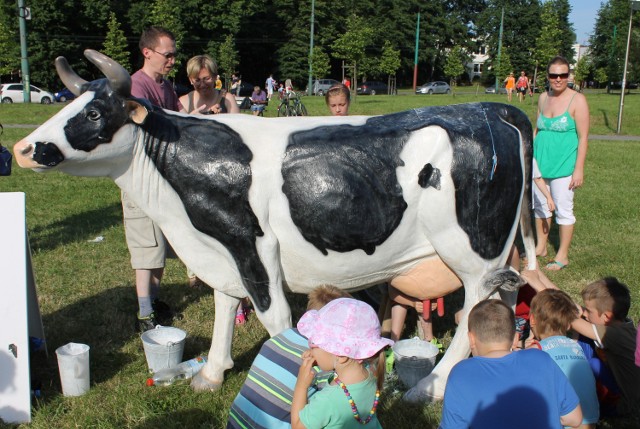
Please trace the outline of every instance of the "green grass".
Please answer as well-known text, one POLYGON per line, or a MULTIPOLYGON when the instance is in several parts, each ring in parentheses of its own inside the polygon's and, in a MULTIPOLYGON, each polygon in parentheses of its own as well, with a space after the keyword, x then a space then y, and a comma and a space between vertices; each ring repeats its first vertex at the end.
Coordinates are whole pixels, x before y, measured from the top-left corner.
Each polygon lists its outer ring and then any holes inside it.
MULTIPOLYGON (((254 356, 267 335, 254 316, 235 332, 232 353, 236 367, 228 372, 223 388, 217 392, 196 394, 184 385, 161 388, 146 388, 147 367, 141 342, 133 327, 137 305, 122 224, 119 191, 110 180, 75 177, 54 173, 38 174, 15 167, 13 176, 0 178, 0 192, 25 191, 27 199, 27 219, 39 300, 48 344, 49 358, 37 353, 33 360, 35 374, 43 383, 43 398, 34 403, 31 428, 196 428, 223 428, 229 406, 243 382, 254 356), (91 389, 86 395, 76 398, 62 397, 54 349, 71 341, 91 345, 91 389), (97 235, 105 238, 101 243, 90 243, 97 235)), ((637 220, 640 142, 591 141, 587 159, 585 186, 578 191, 576 202, 577 227, 571 254, 571 265, 563 271, 551 273, 550 277, 577 299, 583 285, 606 275, 615 275, 632 288, 631 317, 637 321, 640 315, 639 259, 640 229, 637 220)), ((210 290, 194 290, 187 287, 184 266, 172 259, 168 264, 162 288, 163 297, 186 316, 175 325, 188 332, 184 356, 188 358, 208 352, 213 324, 213 296, 210 290)), ((439 403, 414 408, 400 401, 401 393, 387 388, 380 409, 381 423, 388 428, 437 427, 441 410, 439 403)), ((482 95, 477 98, 473 95, 441 96, 358 97, 352 108, 353 114, 377 114, 435 103, 487 100, 502 101, 504 97, 482 95)), ((589 94, 594 134, 612 134, 611 123, 615 126, 618 98, 604 94, 589 94)), ((4 123, 42 123, 60 106, 0 105, 0 121, 4 123)), ((444 319, 435 318, 435 333, 447 345, 453 332, 452 314, 462 297, 457 293, 447 299, 447 313, 444 319)), ((640 134, 638 126, 628 122, 638 115, 637 97, 629 96, 625 108, 629 133, 640 134)), ((0 142, 9 148, 30 130, 6 128, 0 142)), ((326 114, 324 100, 320 97, 304 97, 311 114, 326 114)), ((637 418, 604 422, 604 428, 636 428, 640 425, 637 418)), ((300 314, 305 297, 292 296, 295 314, 300 314)), ((552 229, 552 243, 556 244, 557 230, 552 229)), ((276 106, 269 106, 268 113, 273 114, 276 106)), ((555 252, 550 245, 550 258, 555 252)))

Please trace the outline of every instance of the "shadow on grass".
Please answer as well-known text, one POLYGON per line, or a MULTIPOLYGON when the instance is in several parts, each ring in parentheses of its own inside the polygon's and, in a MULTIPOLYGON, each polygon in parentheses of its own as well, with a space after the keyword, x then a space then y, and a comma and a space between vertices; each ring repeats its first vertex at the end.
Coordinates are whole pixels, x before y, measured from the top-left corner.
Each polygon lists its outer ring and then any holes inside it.
MULTIPOLYGON (((81 343, 90 345, 90 375, 92 384, 102 383, 112 378, 128 365, 139 359, 141 354, 123 352, 124 346, 139 335, 135 328, 135 318, 137 311, 134 286, 118 286, 77 301, 54 312, 43 316, 43 324, 47 341, 48 359, 44 353, 34 353, 31 360, 32 384, 41 383, 46 391, 44 398, 51 398, 62 392, 59 378, 55 349, 69 342, 81 343)), ((213 293, 211 288, 195 289, 186 288, 182 285, 164 285, 162 293, 176 313, 182 313, 187 306, 197 302, 206 295, 213 293), (172 300, 170 296, 179 292, 181 299, 172 300)), ((202 350, 208 351, 211 344, 211 337, 188 336, 185 345, 185 356, 201 354, 202 350)), ((142 353, 142 346, 140 342, 140 353, 142 353)))
POLYGON ((161 428, 166 429, 201 428, 208 427, 223 428, 227 422, 217 421, 215 413, 209 412, 196 408, 192 408, 186 410, 163 413, 161 415, 147 419, 143 422, 133 427, 136 429, 154 429, 161 428))
POLYGON ((602 109, 600 109, 601 114, 602 112, 604 124, 606 128, 612 131, 616 131, 615 130, 610 124, 608 116, 606 112, 602 109))
POLYGON ((72 215, 62 220, 53 222, 45 225, 40 225, 30 229, 30 241, 32 249, 45 250, 50 250, 68 243, 93 237, 100 232, 106 229, 122 222, 122 209, 120 204, 115 203, 103 207, 97 208, 72 215))

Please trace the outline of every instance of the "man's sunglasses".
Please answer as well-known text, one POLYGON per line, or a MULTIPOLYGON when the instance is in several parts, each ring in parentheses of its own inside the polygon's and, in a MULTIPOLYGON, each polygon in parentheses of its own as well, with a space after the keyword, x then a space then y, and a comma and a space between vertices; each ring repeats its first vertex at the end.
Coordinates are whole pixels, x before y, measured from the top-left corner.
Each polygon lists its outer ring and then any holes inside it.
POLYGON ((554 80, 559 78, 562 79, 566 79, 569 77, 569 73, 548 73, 548 75, 549 79, 554 80))
POLYGON ((176 57, 176 52, 170 52, 162 53, 155 50, 151 48, 148 48, 152 51, 160 55, 165 57, 168 60, 176 57))

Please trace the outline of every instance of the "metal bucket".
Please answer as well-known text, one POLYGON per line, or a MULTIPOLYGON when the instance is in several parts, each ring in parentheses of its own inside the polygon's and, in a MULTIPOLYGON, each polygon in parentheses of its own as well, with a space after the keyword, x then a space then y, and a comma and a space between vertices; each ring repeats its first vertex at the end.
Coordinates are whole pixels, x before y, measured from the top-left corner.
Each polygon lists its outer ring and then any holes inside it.
POLYGON ((398 341, 392 347, 394 354, 395 367, 399 378, 407 388, 412 388, 423 378, 431 373, 435 365, 436 357, 439 351, 436 346, 417 337, 412 338, 414 339, 409 339, 398 341))
POLYGON ((154 329, 148 330, 141 335, 142 340, 149 371, 153 373, 161 369, 168 368, 178 365, 182 360, 186 336, 186 332, 178 328, 158 326, 154 329))

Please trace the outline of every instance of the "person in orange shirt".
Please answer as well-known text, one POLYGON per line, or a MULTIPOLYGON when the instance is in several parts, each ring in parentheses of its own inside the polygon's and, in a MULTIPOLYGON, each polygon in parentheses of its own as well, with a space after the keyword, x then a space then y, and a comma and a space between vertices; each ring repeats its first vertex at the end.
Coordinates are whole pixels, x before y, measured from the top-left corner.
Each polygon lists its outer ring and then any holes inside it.
POLYGON ((514 74, 515 73, 511 72, 508 77, 504 80, 508 98, 508 101, 511 102, 512 100, 512 95, 515 88, 515 79, 514 74))

